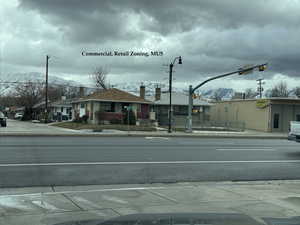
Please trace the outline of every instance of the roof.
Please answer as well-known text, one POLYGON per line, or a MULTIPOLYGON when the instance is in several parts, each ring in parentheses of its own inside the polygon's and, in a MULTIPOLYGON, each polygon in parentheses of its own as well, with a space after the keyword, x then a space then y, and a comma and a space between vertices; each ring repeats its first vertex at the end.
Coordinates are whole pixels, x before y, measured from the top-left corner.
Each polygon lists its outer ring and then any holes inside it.
POLYGON ((64 100, 60 100, 50 103, 51 106, 56 107, 72 107, 71 102, 75 100, 76 99, 66 99, 64 100))
MULTIPOLYGON (((46 101, 42 101, 38 103, 33 106, 34 110, 36 108, 44 107, 46 101)), ((48 104, 50 104, 50 100, 48 100, 48 104)))
MULTIPOLYGON (((65 100, 57 100, 59 101, 51 102, 52 101, 48 100, 48 107, 71 107, 71 101, 75 100, 73 99, 67 99, 65 100)), ((33 108, 41 108, 45 107, 45 101, 42 101, 38 103, 33 106, 33 108)))
POLYGON ((153 103, 140 97, 124 91, 115 88, 111 88, 109 89, 98 91, 87 96, 86 96, 71 102, 75 103, 77 102, 92 101, 98 101, 115 102, 134 103, 152 104, 153 103))
MULTIPOLYGON (((189 103, 189 96, 183 93, 173 92, 172 93, 172 105, 188 105, 189 103)), ((161 99, 157 101, 154 101, 154 98, 156 97, 152 96, 151 98, 155 105, 169 105, 169 92, 165 93, 161 93, 161 99)), ((206 101, 198 99, 193 99, 193 105, 196 106, 208 106, 212 105, 212 104, 206 101)))
POLYGON ((216 103, 234 102, 245 102, 250 101, 265 100, 269 101, 273 103, 277 102, 280 103, 287 103, 291 102, 300 103, 300 98, 279 97, 268 97, 270 98, 265 98, 259 99, 261 98, 247 99, 239 99, 225 100, 217 102, 213 102, 216 103))

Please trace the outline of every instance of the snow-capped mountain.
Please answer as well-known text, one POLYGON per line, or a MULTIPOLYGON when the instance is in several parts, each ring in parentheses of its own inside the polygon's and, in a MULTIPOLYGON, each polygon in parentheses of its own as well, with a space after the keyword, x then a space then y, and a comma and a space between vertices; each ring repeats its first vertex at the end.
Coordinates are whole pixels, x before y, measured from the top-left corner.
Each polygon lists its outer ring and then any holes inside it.
MULTIPOLYGON (((29 73, 15 73, 7 74, 0 76, 1 83, 2 82, 24 82, 28 81, 37 82, 45 82, 45 74, 40 73, 36 72, 31 72, 29 73)), ((74 81, 65 79, 63 78, 52 75, 49 75, 48 80, 49 83, 54 84, 58 84, 62 85, 63 84, 76 85, 80 85, 79 82, 74 81)))
POLYGON ((200 92, 201 94, 204 98, 212 99, 213 98, 217 95, 218 97, 219 95, 222 100, 227 100, 232 99, 233 95, 234 97, 235 91, 231 88, 219 88, 215 89, 211 89, 206 91, 200 92))
MULTIPOLYGON (((12 82, 24 82, 28 81, 45 83, 45 75, 41 73, 35 72, 31 72, 29 73, 16 73, 8 74, 4 76, 0 76, 0 95, 4 95, 12 91, 16 84, 12 82)), ((57 76, 49 75, 48 81, 50 85, 64 85, 69 86, 78 87, 82 86, 87 87, 85 93, 90 93, 96 90, 92 87, 91 82, 88 84, 84 84, 80 82, 66 79, 57 76)), ((198 95, 199 93, 204 98, 210 99, 217 95, 224 99, 231 99, 235 92, 233 89, 229 88, 205 89, 204 87, 203 91, 199 91, 198 95)), ((138 96, 140 91, 141 82, 123 82, 121 83, 115 83, 109 86, 116 88, 129 92, 138 96)), ((164 84, 160 84, 153 82, 147 81, 142 83, 146 88, 146 96, 153 96, 155 93, 155 88, 160 86, 163 92, 168 90, 168 85, 164 84)), ((173 86, 172 90, 175 92, 179 92, 188 93, 188 87, 173 86)))
MULTIPOLYGON (((0 76, 0 94, 3 95, 7 94, 12 91, 18 83, 28 82, 27 81, 44 83, 45 81, 45 75, 41 73, 35 72, 32 72, 28 73, 13 73, 0 76)), ((83 85, 78 82, 51 75, 49 75, 48 80, 49 85, 62 85, 78 87, 83 85)))
MULTIPOLYGON (((203 98, 210 99, 214 98, 215 95, 219 96, 224 100, 230 99, 234 96, 235 92, 232 88, 217 88, 215 89, 211 89, 205 90, 199 93, 202 97, 203 98)), ((113 87, 130 92, 131 93, 137 95, 139 95, 140 87, 141 83, 135 82, 137 83, 124 83, 114 84, 113 87)), ((149 82, 144 82, 143 85, 145 85, 146 89, 146 95, 149 96, 153 96, 155 92, 155 88, 157 87, 157 84, 149 82)), ((174 87, 171 89, 175 92, 182 92, 188 94, 188 88, 186 87, 174 87)), ((166 85, 159 85, 162 89, 162 91, 168 91, 168 86, 166 85)))

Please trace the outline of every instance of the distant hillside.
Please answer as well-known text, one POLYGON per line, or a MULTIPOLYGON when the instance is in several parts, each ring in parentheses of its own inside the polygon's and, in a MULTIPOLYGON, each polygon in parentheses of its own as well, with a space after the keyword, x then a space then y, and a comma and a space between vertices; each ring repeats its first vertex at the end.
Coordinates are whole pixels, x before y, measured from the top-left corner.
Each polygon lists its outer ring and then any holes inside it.
MULTIPOLYGON (((28 73, 16 73, 8 74, 4 76, 0 77, 0 90, 0 95, 4 95, 14 90, 15 84, 9 83, 1 83, 2 82, 23 82, 27 81, 38 82, 45 82, 45 75, 41 73, 35 72, 28 73)), ((201 94, 203 98, 207 98, 209 99, 213 98, 216 93, 222 97, 222 99, 231 99, 235 92, 232 88, 217 88, 215 89, 205 89, 199 93, 201 94)), ((131 93, 139 96, 140 86, 142 82, 120 82, 121 83, 116 83, 111 86, 131 93)), ((90 84, 86 85, 79 82, 65 79, 64 78, 51 75, 49 75, 49 84, 56 85, 62 85, 79 87, 80 86, 91 86, 90 84)), ((153 82, 143 82, 146 87, 146 95, 150 96, 154 95, 156 88, 158 84, 153 82)), ((173 89, 174 92, 179 92, 188 93, 188 87, 182 87, 174 86, 173 89)), ((163 92, 164 91, 168 91, 168 85, 159 84, 163 92)), ((86 93, 92 92, 96 89, 92 88, 87 88, 86 93)))
MULTIPOLYGON (((0 76, 0 95, 4 95, 12 91, 18 83, 18 82, 22 83, 23 82, 29 81, 34 82, 40 82, 44 83, 45 81, 45 75, 41 73, 35 72, 32 72, 28 73, 14 73, 8 74, 4 76, 0 76)), ((78 82, 70 80, 66 80, 66 79, 55 76, 49 75, 48 80, 49 84, 52 85, 58 85, 75 86, 79 86, 83 85, 78 82)))

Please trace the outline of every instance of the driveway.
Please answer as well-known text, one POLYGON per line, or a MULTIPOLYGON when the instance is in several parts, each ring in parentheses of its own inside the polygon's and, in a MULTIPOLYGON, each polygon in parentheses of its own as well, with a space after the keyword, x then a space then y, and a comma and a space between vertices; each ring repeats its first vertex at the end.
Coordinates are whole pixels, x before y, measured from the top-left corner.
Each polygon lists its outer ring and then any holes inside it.
POLYGON ((33 123, 28 121, 24 121, 14 120, 8 119, 7 123, 7 127, 0 127, 0 135, 3 134, 73 134, 79 131, 62 128, 46 125, 48 124, 38 123, 33 123))

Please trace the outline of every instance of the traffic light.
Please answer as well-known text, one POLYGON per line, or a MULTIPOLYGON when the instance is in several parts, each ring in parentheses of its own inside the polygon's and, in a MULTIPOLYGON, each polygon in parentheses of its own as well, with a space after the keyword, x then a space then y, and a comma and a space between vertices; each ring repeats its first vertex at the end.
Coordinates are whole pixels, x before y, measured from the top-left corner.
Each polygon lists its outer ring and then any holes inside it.
POLYGON ((239 70, 239 75, 248 74, 253 72, 253 68, 249 68, 245 67, 243 68, 239 68, 240 72, 239 70))
POLYGON ((179 57, 178 64, 182 64, 182 59, 180 55, 179 57))
POLYGON ((259 71, 265 71, 266 69, 266 65, 260 65, 259 67, 259 71))

